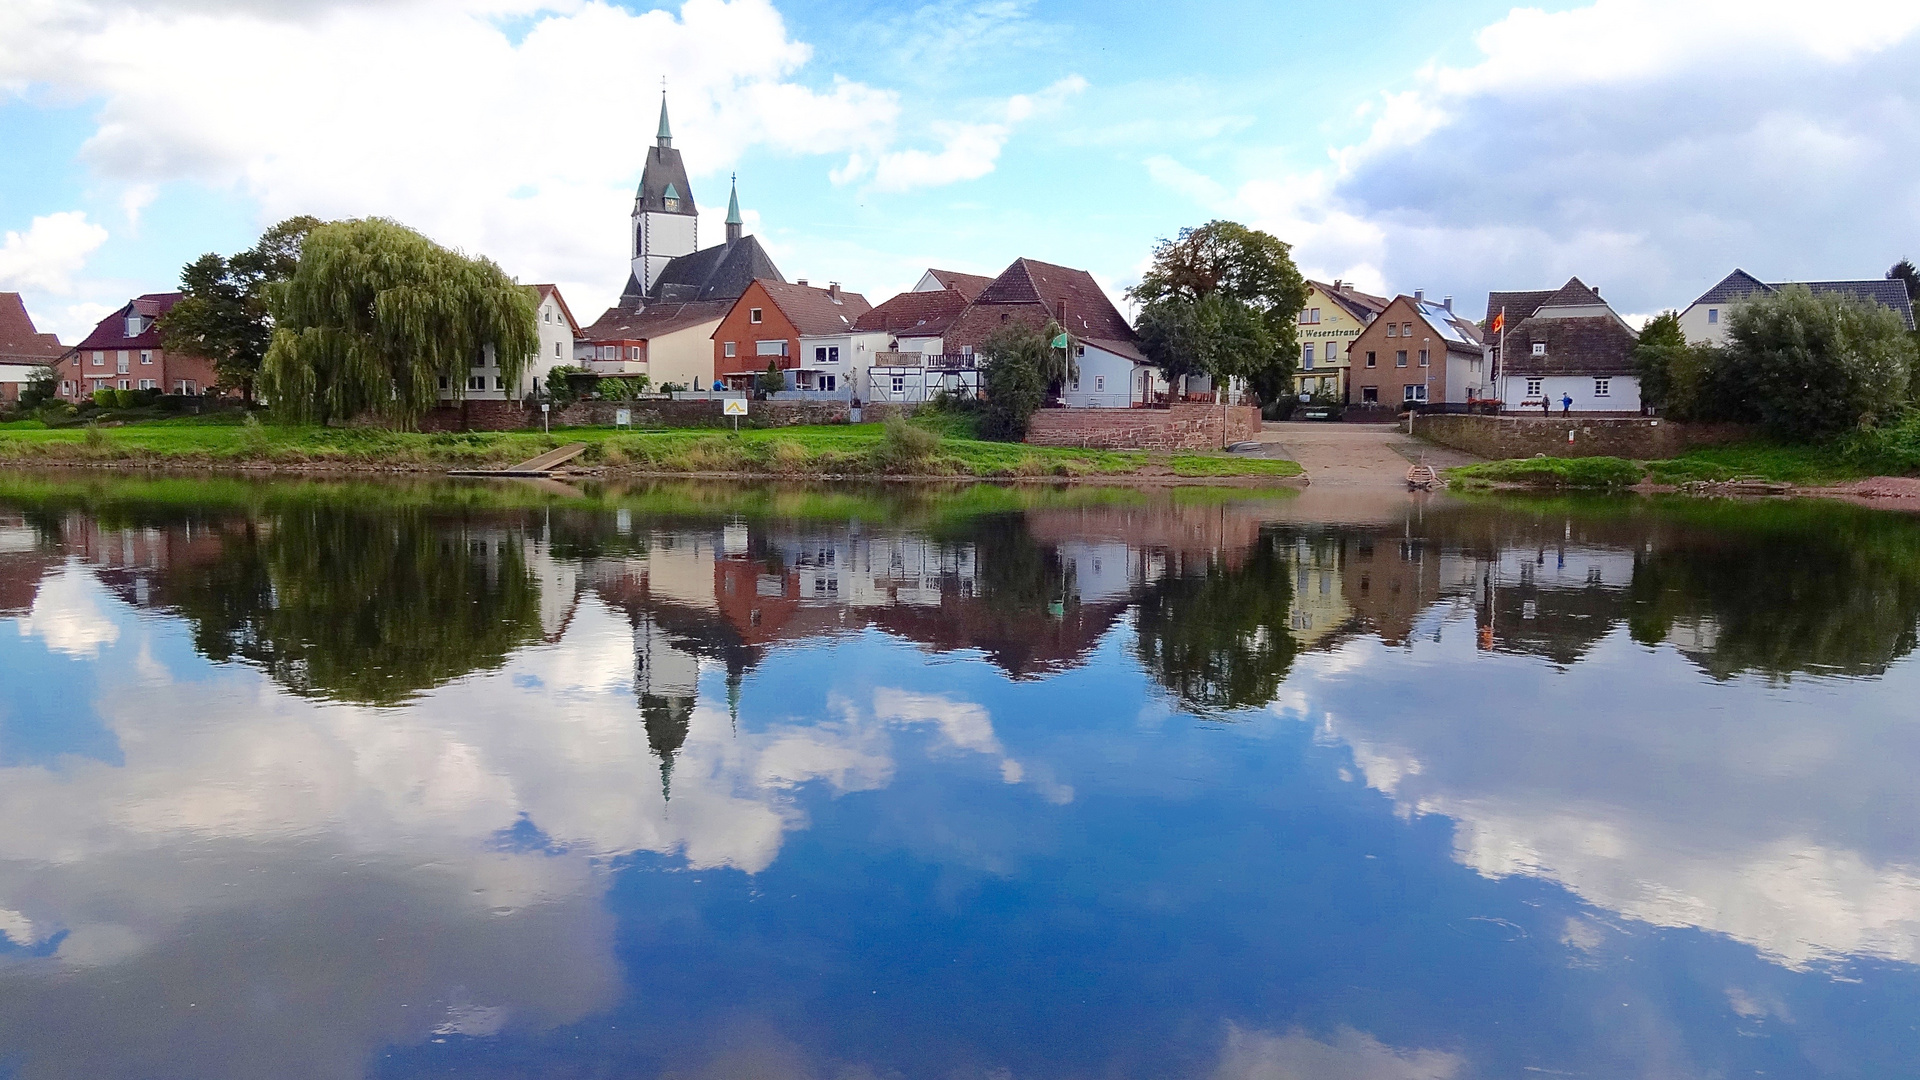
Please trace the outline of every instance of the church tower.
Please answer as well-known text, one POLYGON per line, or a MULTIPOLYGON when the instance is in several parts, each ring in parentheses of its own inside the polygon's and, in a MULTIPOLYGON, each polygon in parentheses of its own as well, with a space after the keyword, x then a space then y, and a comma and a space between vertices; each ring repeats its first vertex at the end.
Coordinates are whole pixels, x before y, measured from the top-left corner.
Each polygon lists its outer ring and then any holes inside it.
POLYGON ((697 210, 679 150, 673 149, 664 90, 655 145, 648 150, 632 214, 631 275, 630 291, 636 283, 642 294, 652 294, 655 283, 670 259, 697 251, 697 210))

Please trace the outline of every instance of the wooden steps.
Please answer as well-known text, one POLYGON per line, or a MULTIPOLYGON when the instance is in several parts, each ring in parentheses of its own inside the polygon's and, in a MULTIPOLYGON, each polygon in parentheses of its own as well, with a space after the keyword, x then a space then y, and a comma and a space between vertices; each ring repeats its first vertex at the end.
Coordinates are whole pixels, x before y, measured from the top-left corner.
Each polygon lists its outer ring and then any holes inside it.
POLYGON ((587 450, 587 443, 575 442, 558 447, 519 464, 502 469, 478 470, 452 470, 447 474, 453 476, 488 477, 517 477, 548 478, 558 468, 587 450))

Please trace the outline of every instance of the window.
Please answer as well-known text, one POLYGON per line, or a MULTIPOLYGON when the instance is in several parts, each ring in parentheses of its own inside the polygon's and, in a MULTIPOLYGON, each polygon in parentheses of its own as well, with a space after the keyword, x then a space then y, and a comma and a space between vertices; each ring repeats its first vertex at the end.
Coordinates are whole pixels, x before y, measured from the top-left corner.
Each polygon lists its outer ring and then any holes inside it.
POLYGON ((1526 383, 1525 396, 1529 398, 1540 397, 1543 392, 1543 378, 1527 378, 1526 383))
POLYGON ((1105 375, 1095 375, 1095 393, 1105 392, 1105 375))
POLYGON ((1541 342, 1532 343, 1532 355, 1537 356, 1546 356, 1546 344, 1541 342))
POLYGON ((1310 311, 1310 324, 1319 324, 1321 320, 1321 313, 1319 308, 1312 308, 1310 311))
POLYGON ((1596 378, 1594 381, 1594 397, 1608 397, 1610 390, 1610 379, 1606 378, 1596 378))
POLYGON ((821 389, 828 391, 834 391, 837 387, 837 376, 830 374, 820 376, 821 389))
POLYGON ((127 379, 120 379, 118 382, 118 389, 124 390, 131 389, 131 382, 127 379))
POLYGON ((438 381, 438 385, 440 390, 444 391, 450 389, 450 382, 448 376, 441 376, 438 381))
POLYGON ((500 376, 494 377, 494 390, 505 392, 506 389, 506 380, 500 376))
POLYGON ((1302 348, 1302 368, 1310 371, 1314 365, 1314 355, 1315 351, 1313 343, 1305 343, 1302 348))
POLYGON ((1369 350, 1366 354, 1365 366, 1369 368, 1376 367, 1376 353, 1369 350))
POLYGON ((896 375, 892 377, 892 391, 897 394, 904 392, 905 386, 905 377, 901 375, 896 375))
POLYGON ((71 395, 73 391, 73 385, 72 381, 68 380, 61 383, 61 395, 71 395))
POLYGON ((1398 329, 1397 324, 1390 322, 1387 324, 1386 337, 1398 337, 1398 329))
POLYGON ((839 350, 837 346, 824 346, 815 348, 815 362, 823 364, 833 364, 838 362, 839 356, 839 350))
POLYGON ((729 341, 724 343, 723 348, 723 356, 731 358, 736 356, 736 342, 729 341))
POLYGON ((756 355, 765 356, 778 356, 783 357, 788 355, 788 342, 783 339, 778 340, 757 340, 756 345, 756 355))
POLYGON ((753 324, 760 324, 763 320, 763 309, 756 307, 749 309, 749 321, 753 324))
POLYGON ((1426 349, 1419 350, 1419 366, 1424 368, 1430 366, 1430 352, 1426 349))
POLYGON ((543 322, 552 323, 552 313, 550 309, 543 310, 543 322))
POLYGON ((1322 352, 1324 361, 1330 365, 1337 361, 1338 343, 1333 341, 1328 341, 1323 344, 1322 352))
POLYGON ((92 352, 92 362, 93 366, 103 366, 105 358, 104 352, 98 351, 92 352))
POLYGON ((196 385, 194 381, 190 380, 181 380, 176 383, 176 392, 181 395, 188 396, 193 396, 196 392, 196 385))
POLYGON ((117 372, 121 374, 126 374, 129 370, 129 353, 125 350, 120 350, 116 352, 116 364, 117 372))
POLYGON ((93 382, 93 389, 96 391, 110 388, 108 380, 102 379, 95 379, 93 382))
POLYGON ((1377 404, 1379 401, 1379 388, 1376 386, 1363 386, 1361 390, 1361 399, 1363 403, 1370 404, 1377 404))
POLYGON ((1421 403, 1427 401, 1427 387, 1422 384, 1411 384, 1403 387, 1403 401, 1411 403, 1421 403))
POLYGON ((1707 312, 1707 322, 1710 324, 1717 324, 1719 321, 1719 312, 1717 308, 1710 308, 1707 312))
POLYGON ((137 336, 146 328, 141 316, 136 313, 128 316, 126 320, 126 333, 129 338, 137 336))
POLYGON ((150 390, 156 388, 156 380, 146 379, 139 380, 138 387, 141 390, 150 390))
POLYGON ((599 348, 599 359, 606 361, 612 361, 617 359, 617 346, 604 345, 599 348))
POLYGON ((562 358, 562 343, 557 341, 554 344, 554 354, 555 358, 562 358))
POLYGON ((643 360, 643 349, 639 346, 629 346, 629 359, 637 362, 643 360))
POLYGON ((1406 350, 1397 350, 1395 354, 1395 363, 1397 368, 1407 368, 1408 354, 1406 350))
POLYGON ((150 367, 153 363, 153 353, 149 350, 142 350, 140 353, 140 364, 150 367))
POLYGON ((486 388, 486 377, 483 375, 474 375, 469 377, 466 385, 468 390, 473 391, 484 391, 486 388))

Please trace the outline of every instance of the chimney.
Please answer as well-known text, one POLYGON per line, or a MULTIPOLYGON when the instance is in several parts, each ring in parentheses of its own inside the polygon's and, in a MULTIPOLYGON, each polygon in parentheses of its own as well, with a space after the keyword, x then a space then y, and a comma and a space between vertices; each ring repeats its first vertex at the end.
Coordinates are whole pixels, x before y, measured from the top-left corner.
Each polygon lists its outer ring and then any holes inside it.
POLYGON ((1340 279, 1337 278, 1332 281, 1332 288, 1337 291, 1342 289, 1345 283, 1340 279))
POLYGON ((1424 302, 1424 289, 1416 289, 1413 295, 1416 302, 1424 302))
POLYGON ((1057 301, 1057 320, 1064 328, 1067 320, 1067 300, 1063 297, 1057 301))
POLYGON ((1448 312, 1452 312, 1453 308, 1453 296, 1449 295, 1443 296, 1443 306, 1448 312))
POLYGON ((808 287, 809 284, 807 279, 797 279, 796 284, 801 287, 808 287))
POLYGON ((830 282, 827 291, 830 299, 835 303, 841 303, 841 285, 837 282, 830 282))

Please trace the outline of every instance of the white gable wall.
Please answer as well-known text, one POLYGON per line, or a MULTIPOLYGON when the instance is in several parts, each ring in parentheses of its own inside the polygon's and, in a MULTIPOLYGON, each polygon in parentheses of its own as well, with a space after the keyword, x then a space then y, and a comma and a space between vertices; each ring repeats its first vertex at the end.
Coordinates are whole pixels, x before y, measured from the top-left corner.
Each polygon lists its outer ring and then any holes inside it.
POLYGON ((1140 397, 1136 368, 1144 368, 1131 359, 1087 343, 1078 358, 1078 379, 1067 382, 1062 395, 1063 403, 1070 407, 1127 408, 1140 397))

